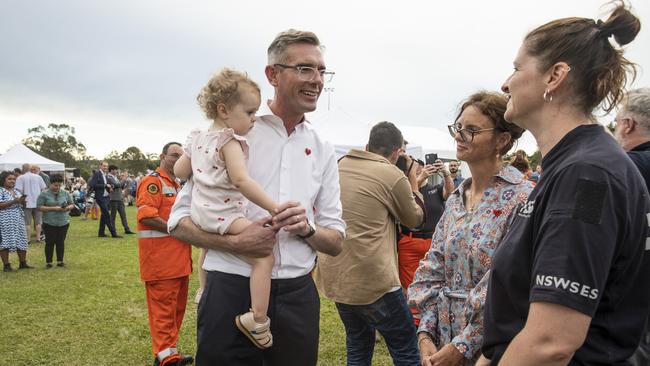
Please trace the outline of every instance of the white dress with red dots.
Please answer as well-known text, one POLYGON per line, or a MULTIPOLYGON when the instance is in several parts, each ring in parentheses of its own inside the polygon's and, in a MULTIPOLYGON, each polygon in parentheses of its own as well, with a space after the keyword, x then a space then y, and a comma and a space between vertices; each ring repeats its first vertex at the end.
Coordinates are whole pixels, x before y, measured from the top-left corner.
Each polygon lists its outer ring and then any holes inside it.
POLYGON ((191 217, 193 222, 205 231, 221 234, 225 234, 234 220, 245 217, 248 201, 238 189, 234 186, 229 177, 224 160, 220 158, 219 150, 233 138, 240 143, 246 159, 248 159, 248 145, 245 138, 234 133, 233 129, 228 128, 216 131, 205 131, 195 130, 190 133, 184 148, 185 153, 190 157, 194 184, 192 193, 191 210, 191 217))

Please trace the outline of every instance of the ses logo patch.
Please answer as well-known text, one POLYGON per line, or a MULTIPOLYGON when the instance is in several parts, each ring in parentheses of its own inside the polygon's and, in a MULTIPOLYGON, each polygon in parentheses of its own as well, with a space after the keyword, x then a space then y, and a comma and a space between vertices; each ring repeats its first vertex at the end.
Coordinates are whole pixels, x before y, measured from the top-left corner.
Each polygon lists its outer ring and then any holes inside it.
POLYGON ((584 285, 574 281, 568 280, 564 278, 556 276, 544 275, 536 275, 535 285, 543 287, 554 287, 563 290, 567 291, 574 294, 579 294, 579 295, 589 299, 594 300, 598 297, 599 290, 591 287, 590 286, 584 285))
POLYGON ((526 218, 530 218, 534 210, 535 204, 535 199, 528 201, 522 206, 521 207, 518 212, 518 216, 520 216, 526 218))

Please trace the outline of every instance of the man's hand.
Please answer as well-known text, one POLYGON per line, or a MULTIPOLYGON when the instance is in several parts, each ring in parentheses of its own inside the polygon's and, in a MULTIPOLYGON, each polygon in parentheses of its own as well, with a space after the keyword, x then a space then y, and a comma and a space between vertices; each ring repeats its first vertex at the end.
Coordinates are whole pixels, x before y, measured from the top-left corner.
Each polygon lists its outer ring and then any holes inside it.
POLYGON ((417 182, 418 186, 422 186, 423 183, 432 175, 438 170, 435 165, 425 165, 422 169, 420 173, 417 177, 417 182))
POLYGON ((268 256, 272 251, 276 241, 276 231, 271 226, 271 219, 270 217, 254 222, 245 229, 242 233, 235 235, 221 235, 204 231, 194 224, 189 216, 181 219, 176 227, 172 230, 170 234, 180 240, 202 248, 223 251, 233 254, 256 258, 268 256))
POLYGON ((271 227, 271 217, 251 223, 243 232, 235 236, 236 243, 235 250, 237 254, 253 258, 260 258, 265 257, 272 253, 276 240, 276 233, 278 232, 271 227))
POLYGON ((306 212, 299 202, 294 201, 290 201, 282 204, 277 208, 275 214, 272 219, 273 224, 273 228, 275 231, 282 229, 294 235, 305 235, 309 233, 310 229, 307 220, 306 212))
POLYGON ((433 166, 435 170, 435 172, 437 172, 445 176, 449 175, 450 173, 449 171, 443 162, 439 159, 434 162, 433 166))

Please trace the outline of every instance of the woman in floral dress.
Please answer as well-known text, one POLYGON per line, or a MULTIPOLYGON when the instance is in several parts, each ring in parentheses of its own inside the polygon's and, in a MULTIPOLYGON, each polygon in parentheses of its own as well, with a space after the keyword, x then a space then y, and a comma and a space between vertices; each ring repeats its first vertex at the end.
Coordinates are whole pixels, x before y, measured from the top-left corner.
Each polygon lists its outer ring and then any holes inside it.
POLYGON ((523 132, 521 128, 504 120, 507 100, 501 93, 479 92, 469 97, 461 107, 459 115, 449 129, 457 144, 457 159, 467 162, 472 176, 464 181, 448 198, 445 211, 436 228, 431 247, 416 271, 414 280, 408 290, 409 303, 417 307, 422 316, 418 332, 418 341, 423 365, 473 365, 479 357, 483 334, 482 312, 486 294, 492 254, 507 230, 510 216, 518 204, 524 202, 533 187, 517 169, 503 164, 502 158, 510 149, 523 132))
POLYGON ((9 252, 17 252, 20 261, 19 269, 30 268, 26 263, 27 242, 26 229, 25 225, 23 208, 25 203, 25 197, 18 191, 14 189, 16 178, 15 172, 2 172, 0 175, 0 257, 4 265, 3 272, 11 272, 13 270, 9 261, 9 252))

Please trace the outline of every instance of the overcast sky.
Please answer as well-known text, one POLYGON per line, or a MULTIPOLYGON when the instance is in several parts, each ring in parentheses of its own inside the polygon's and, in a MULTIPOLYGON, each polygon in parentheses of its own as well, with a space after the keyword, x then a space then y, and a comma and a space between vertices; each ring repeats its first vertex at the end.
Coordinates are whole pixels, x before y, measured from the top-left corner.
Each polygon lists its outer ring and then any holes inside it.
MULTIPOLYGON (((367 139, 363 127, 387 119, 401 126, 423 126, 445 130, 462 99, 478 89, 497 90, 512 70, 512 60, 526 32, 552 19, 570 16, 606 18, 604 1, 528 0, 474 1, 331 1, 327 2, 271 1, 109 1, 39 1, 21 0, 5 4, 0 13, 0 154, 24 138, 29 127, 51 123, 67 123, 76 128, 77 138, 86 145, 90 155, 101 158, 111 151, 136 146, 147 152, 158 152, 164 143, 171 140, 183 141, 190 130, 208 126, 194 98, 215 70, 227 66, 246 71, 263 86, 263 99, 273 96, 263 73, 268 45, 278 32, 291 28, 314 31, 326 47, 325 64, 337 73, 329 87, 335 89, 328 98, 327 92, 321 95, 318 114, 311 118, 323 134, 335 142, 364 144, 367 139)), ((650 86, 650 0, 637 0, 631 5, 644 26, 637 39, 627 47, 626 56, 641 66, 634 87, 650 86)), ((536 148, 531 137, 519 144, 531 153, 536 148)))

